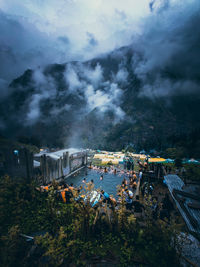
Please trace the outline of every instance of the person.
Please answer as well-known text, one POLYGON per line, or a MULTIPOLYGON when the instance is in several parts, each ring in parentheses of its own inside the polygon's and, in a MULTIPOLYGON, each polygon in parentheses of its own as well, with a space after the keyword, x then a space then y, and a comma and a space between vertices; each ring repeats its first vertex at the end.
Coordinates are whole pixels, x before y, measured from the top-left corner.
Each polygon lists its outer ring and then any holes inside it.
POLYGON ((82 183, 86 183, 86 179, 85 177, 82 181, 82 183))
POLYGON ((103 190, 101 190, 101 193, 103 198, 103 202, 106 203, 111 203, 110 197, 108 193, 107 193, 103 190))
POLYGON ((134 212, 139 213, 141 213, 144 208, 144 207, 139 201, 139 195, 136 195, 136 199, 134 202, 133 200, 134 212))
POLYGON ((143 174, 141 169, 140 168, 139 175, 139 179, 142 180, 142 178, 143 174))
POLYGON ((135 189, 136 189, 137 185, 137 182, 135 180, 132 185, 132 188, 135 189))
POLYGON ((125 171, 127 168, 127 161, 125 157, 123 161, 124 169, 125 171))
POLYGON ((61 196, 62 199, 64 203, 66 203, 65 192, 65 190, 64 190, 60 192, 61 196))
POLYGON ((152 195, 153 189, 154 189, 152 185, 153 184, 150 184, 148 189, 148 193, 151 195, 152 195))
POLYGON ((82 199, 80 192, 81 194, 81 190, 79 189, 77 189, 77 194, 75 198, 74 199, 75 201, 80 202, 82 199))
POLYGON ((64 191, 65 193, 65 203, 70 203, 71 201, 71 199, 73 196, 72 192, 70 190, 66 190, 64 191))
POLYGON ((107 168, 105 166, 104 170, 105 174, 107 172, 107 168))
POLYGON ((124 193, 125 197, 126 205, 126 209, 131 210, 132 209, 133 201, 133 195, 132 191, 128 190, 128 188, 126 188, 124 193))
POLYGON ((94 180, 92 178, 90 182, 92 184, 94 184, 94 180))
POLYGON ((121 187, 124 188, 126 187, 125 182, 123 180, 122 183, 121 187))
POLYGON ((69 190, 73 191, 74 190, 73 183, 71 183, 69 187, 69 190))
POLYGON ((118 173, 117 172, 116 168, 115 170, 114 168, 114 174, 118 173))
POLYGON ((131 164, 130 159, 128 159, 127 164, 127 169, 129 172, 131 168, 131 164))
POLYGON ((92 169, 92 165, 91 162, 88 168, 91 169, 92 169))
POLYGON ((133 158, 130 158, 131 164, 131 170, 134 171, 134 162, 133 158))
POLYGON ((115 198, 114 197, 110 197, 111 204, 113 208, 117 205, 117 202, 115 198))
POLYGON ((144 169, 146 172, 148 168, 148 164, 145 160, 144 165, 144 169))
POLYGON ((128 177, 129 177, 129 179, 133 178, 133 172, 131 170, 128 177))
POLYGON ((101 175, 100 178, 101 182, 103 179, 103 175, 101 175))

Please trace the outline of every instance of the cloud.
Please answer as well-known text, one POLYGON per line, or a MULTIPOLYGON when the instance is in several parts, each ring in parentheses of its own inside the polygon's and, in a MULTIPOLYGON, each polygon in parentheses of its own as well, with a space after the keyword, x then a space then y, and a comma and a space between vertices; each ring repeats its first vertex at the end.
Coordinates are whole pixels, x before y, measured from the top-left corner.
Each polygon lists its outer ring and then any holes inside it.
POLYGON ((59 62, 62 60, 66 61, 68 59, 66 51, 66 45, 59 40, 53 38, 46 33, 40 31, 31 23, 26 18, 22 17, 12 16, 0 11, 0 58, 1 63, 0 66, 0 79, 5 80, 10 83, 14 77, 15 79, 20 75, 27 69, 33 69, 39 66, 44 66, 53 62, 59 62))
POLYGON ((83 73, 83 75, 88 81, 89 82, 93 84, 93 86, 97 87, 101 82, 103 78, 103 71, 100 65, 101 64, 97 64, 95 68, 93 69, 89 67, 85 67, 82 69, 83 73))
POLYGON ((164 1, 165 10, 160 11, 159 8, 157 13, 150 16, 146 19, 143 25, 143 33, 133 42, 133 46, 137 54, 137 55, 134 54, 132 59, 133 65, 133 71, 142 82, 142 95, 151 96, 169 96, 175 94, 188 93, 196 91, 196 93, 200 78, 198 71, 200 65, 200 61, 198 55, 200 51, 199 47, 200 37, 200 29, 195 25, 199 25, 200 21, 199 10, 200 12, 200 2, 196 0, 191 1, 171 1, 170 6, 168 1, 164 1))
POLYGON ((120 68, 118 72, 117 73, 115 78, 117 82, 127 83, 125 82, 127 82, 128 74, 128 70, 127 72, 126 68, 120 68))
POLYGON ((26 124, 29 125, 34 124, 40 116, 40 100, 42 99, 42 95, 38 94, 36 94, 32 97, 29 107, 29 112, 27 113, 27 117, 26 124))
POLYGON ((71 92, 77 90, 82 87, 82 85, 76 72, 71 64, 68 64, 66 68, 65 75, 64 73, 65 80, 67 84, 69 87, 69 89, 71 92))
POLYGON ((98 45, 98 42, 95 38, 94 34, 88 32, 85 34, 87 34, 89 46, 90 48, 92 46, 93 47, 98 45))
MULTIPOLYGON (((74 116, 78 119, 83 118, 93 110, 98 109, 98 113, 101 118, 108 111, 112 111, 114 118, 113 123, 115 123, 122 119, 125 115, 124 111, 120 108, 121 99, 123 92, 120 88, 117 82, 113 82, 105 79, 104 74, 104 70, 98 62, 93 69, 89 63, 84 63, 72 64, 63 65, 63 72, 61 72, 59 77, 55 76, 55 71, 53 75, 51 67, 43 68, 38 68, 33 71, 31 81, 31 94, 27 95, 27 98, 23 105, 19 108, 19 114, 21 108, 22 114, 22 122, 24 126, 28 126, 33 125, 40 121, 47 123, 53 118, 59 117, 64 111, 66 113, 71 112, 71 116, 74 116), (77 101, 81 101, 81 105, 77 106, 77 101), (60 82, 62 85, 62 89, 60 89, 60 82), (59 78, 63 76, 63 80, 59 78), (72 104, 70 99, 72 99, 72 104)), ((126 75, 126 72, 123 68, 120 73, 118 70, 117 77, 121 82, 126 75)), ((22 90, 28 90, 29 94, 30 92, 27 87, 22 90)))
POLYGON ((40 0, 36 1, 28 0, 24 1, 16 0, 1 0, 0 7, 0 59, 1 63, 0 70, 0 78, 9 81, 23 73, 28 68, 33 68, 56 62, 61 63, 73 60, 83 61, 94 57, 101 53, 105 53, 123 45, 130 43, 132 33, 137 29, 137 21, 142 17, 148 14, 148 0, 140 0, 137 4, 130 0, 126 0, 126 4, 121 0, 116 1, 96 0, 62 0, 58 1, 52 0, 40 0))
POLYGON ((136 1, 128 0, 62 0, 58 1, 52 0, 24 1, 14 0, 2 0, 0 6, 1 10, 0 15, 0 83, 1 97, 9 93, 8 86, 12 79, 23 73, 28 68, 34 69, 31 88, 24 88, 27 92, 27 99, 23 106, 19 108, 22 114, 22 123, 32 126, 39 121, 46 121, 51 122, 52 118, 56 121, 60 116, 64 124, 69 121, 78 121, 94 111, 106 121, 107 114, 111 111, 114 115, 113 124, 127 116, 122 109, 123 92, 135 89, 133 80, 137 78, 140 96, 147 96, 151 98, 193 93, 199 93, 199 73, 200 65, 199 56, 200 30, 198 26, 200 21, 200 0, 159 0, 155 1, 145 0, 136 1), (47 69, 45 66, 53 63, 63 63, 62 67, 63 71, 51 71, 51 65, 47 69), (115 49, 125 45, 128 48, 115 49))
POLYGON ((92 85, 88 85, 85 91, 85 95, 88 103, 89 112, 97 108, 99 111, 103 113, 110 110, 110 111, 114 112, 115 118, 115 119, 114 123, 118 121, 124 117, 125 115, 124 111, 121 108, 119 104, 120 104, 120 100, 119 100, 122 93, 121 89, 119 89, 117 84, 111 83, 112 84, 109 83, 107 87, 106 90, 95 90, 93 86, 92 85))

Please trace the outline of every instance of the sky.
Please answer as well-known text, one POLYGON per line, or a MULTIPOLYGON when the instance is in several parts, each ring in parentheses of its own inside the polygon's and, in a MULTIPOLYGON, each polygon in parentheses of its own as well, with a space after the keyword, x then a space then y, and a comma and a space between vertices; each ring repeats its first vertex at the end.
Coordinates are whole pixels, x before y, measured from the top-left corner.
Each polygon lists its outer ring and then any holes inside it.
MULTIPOLYGON (((197 47, 199 35, 198 25, 199 21, 200 4, 199 0, 87 0, 0 0, 0 84, 1 96, 5 96, 9 83, 15 78, 23 74, 26 69, 33 69, 45 66, 51 63, 64 63, 72 61, 84 61, 112 51, 123 46, 132 45, 137 54, 133 59, 133 66, 135 74, 144 82, 144 93, 152 95, 152 86, 149 82, 148 73, 152 74, 154 88, 158 88, 162 82, 163 87, 170 87, 170 81, 167 80, 161 81, 160 70, 170 62, 172 66, 176 66, 175 62, 171 62, 176 54, 178 58, 177 65, 181 72, 190 72, 190 64, 184 71, 181 58, 185 51, 187 60, 191 57, 192 76, 196 75, 195 71, 199 63, 196 55, 198 51, 197 47)), ((193 86, 191 87, 197 88, 192 80, 193 86)), ((181 87, 179 83, 174 87, 181 87)), ((160 91, 161 95, 165 90, 160 91)))
POLYGON ((0 70, 0 82, 2 83, 20 75, 25 69, 56 62, 61 63, 73 60, 85 60, 90 59, 99 54, 108 52, 114 49, 131 43, 132 37, 140 32, 140 21, 150 14, 149 0, 71 0, 0 0, 0 57, 1 61, 0 70))
POLYGON ((198 2, 193 0, 187 0, 183 1, 177 0, 79 0, 0 0, 0 58, 1 62, 0 69, 0 86, 21 74, 26 69, 57 62, 61 63, 73 60, 85 60, 90 59, 102 53, 106 53, 122 46, 129 45, 135 39, 142 34, 146 27, 145 22, 148 18, 152 19, 152 13, 155 18, 159 16, 162 9, 168 10, 169 4, 172 10, 174 5, 183 6, 187 6, 187 3, 198 2))

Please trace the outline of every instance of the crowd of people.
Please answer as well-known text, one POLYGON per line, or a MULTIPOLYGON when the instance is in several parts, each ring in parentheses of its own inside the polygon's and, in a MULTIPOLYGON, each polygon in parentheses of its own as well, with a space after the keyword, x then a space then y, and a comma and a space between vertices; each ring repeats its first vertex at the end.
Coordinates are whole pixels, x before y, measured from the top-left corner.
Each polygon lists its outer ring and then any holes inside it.
MULTIPOLYGON (((65 203, 71 203, 72 199, 78 201, 89 202, 92 207, 97 207, 106 203, 109 208, 113 209, 118 208, 124 202, 127 211, 134 212, 134 214, 142 214, 144 210, 144 205, 140 201, 140 194, 143 198, 148 195, 152 195, 153 189, 153 185, 147 183, 141 183, 143 174, 148 168, 148 162, 142 163, 138 162, 139 168, 140 168, 138 172, 134 172, 134 162, 128 161, 124 164, 124 169, 120 169, 113 166, 106 167, 102 167, 94 166, 91 163, 88 168, 95 170, 100 173, 99 178, 102 182, 105 178, 104 174, 109 173, 116 174, 119 176, 123 174, 124 178, 118 188, 116 198, 111 195, 104 190, 98 190, 94 189, 94 180, 92 179, 88 182, 84 177, 80 186, 76 187, 71 182, 70 186, 63 181, 60 185, 57 184, 56 192, 58 200, 62 201, 65 203), (90 193, 85 190, 86 186, 88 189, 90 186, 90 193), (142 185, 139 192, 139 186, 142 185)), ((165 217, 169 218, 170 211, 172 206, 166 195, 165 197, 160 215, 163 219, 165 217)), ((157 218, 158 210, 158 206, 157 201, 154 196, 152 207, 152 213, 155 219, 157 218)), ((40 187, 40 191, 48 192, 52 186, 50 183, 49 185, 40 187)), ((55 190, 55 184, 54 187, 55 190)))
MULTIPOLYGON (((93 207, 97 206, 102 203, 105 203, 112 208, 115 208, 123 202, 125 203, 127 210, 131 210, 136 209, 138 213, 142 211, 139 207, 139 195, 135 196, 138 183, 139 179, 142 179, 142 171, 141 168, 138 174, 133 170, 129 170, 126 165, 125 169, 120 169, 113 166, 105 167, 100 167, 94 166, 90 164, 88 168, 98 171, 100 175, 99 178, 101 182, 105 179, 104 174, 108 173, 115 174, 119 176, 123 175, 124 179, 118 189, 117 194, 117 198, 116 198, 109 194, 104 190, 100 190, 98 193, 98 198, 96 197, 91 204, 93 207)), ((72 183, 69 185, 64 182, 56 187, 57 194, 57 198, 65 203, 71 203, 72 198, 78 201, 83 200, 84 202, 87 198, 85 190, 85 186, 92 186, 92 191, 94 191, 94 180, 92 179, 88 182, 84 177, 81 184, 79 187, 75 187, 72 183)), ((40 190, 44 192, 48 192, 52 186, 51 184, 45 186, 41 186, 40 190)))

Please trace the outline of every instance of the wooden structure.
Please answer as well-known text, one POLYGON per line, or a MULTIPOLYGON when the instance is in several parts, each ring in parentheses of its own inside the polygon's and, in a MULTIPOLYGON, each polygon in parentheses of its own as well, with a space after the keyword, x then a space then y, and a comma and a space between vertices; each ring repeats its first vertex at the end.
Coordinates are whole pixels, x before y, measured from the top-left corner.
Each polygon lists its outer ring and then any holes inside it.
POLYGON ((87 164, 87 154, 84 150, 84 152, 79 152, 71 154, 70 153, 70 152, 66 150, 62 150, 56 152, 50 153, 40 154, 42 155, 36 154, 35 159, 40 161, 40 169, 41 177, 40 181, 43 185, 44 184, 50 183, 53 179, 60 179, 70 175, 70 174, 78 169, 82 166, 86 166, 87 164))
POLYGON ((189 186, 186 186, 179 176, 172 174, 171 174, 164 176, 165 182, 174 201, 187 226, 189 231, 194 234, 199 238, 200 238, 200 204, 199 187, 196 191, 192 186, 192 189, 189 188, 189 186))
POLYGON ((87 165, 87 153, 83 152, 77 152, 79 153, 72 154, 69 159, 69 166, 70 172, 71 172, 81 167, 82 166, 87 165))

